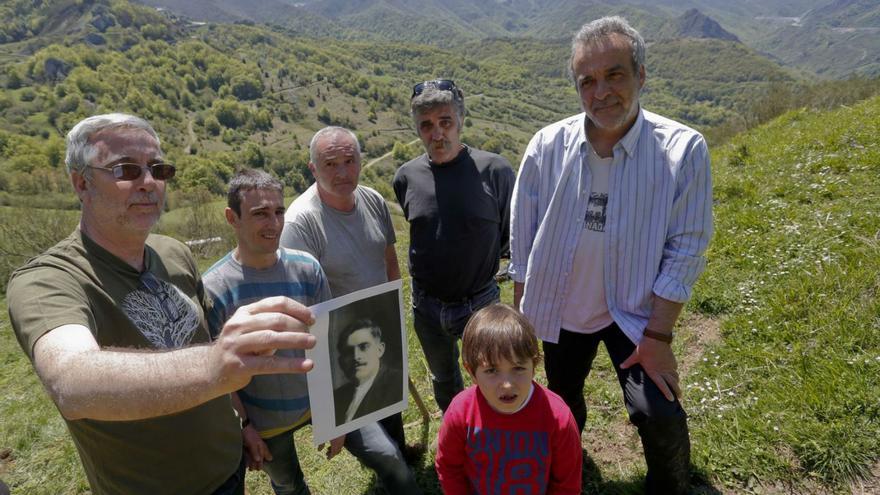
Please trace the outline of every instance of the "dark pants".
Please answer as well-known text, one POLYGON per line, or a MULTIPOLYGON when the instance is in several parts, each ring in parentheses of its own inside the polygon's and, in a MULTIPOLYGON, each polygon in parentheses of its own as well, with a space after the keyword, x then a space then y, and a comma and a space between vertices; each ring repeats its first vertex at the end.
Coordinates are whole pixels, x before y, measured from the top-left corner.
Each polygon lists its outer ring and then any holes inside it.
POLYGON ((468 298, 455 302, 442 301, 428 294, 412 280, 412 300, 414 315, 414 327, 427 361, 431 374, 435 399, 441 411, 445 411, 456 394, 463 389, 463 378, 459 365, 459 355, 458 342, 468 321, 473 313, 486 306, 499 302, 499 288, 494 281, 468 298))
POLYGON ((245 489, 245 458, 243 454, 242 455, 240 463, 236 471, 219 487, 211 495, 244 495, 245 489))
POLYGON ((386 492, 393 495, 420 495, 421 491, 417 484, 413 473, 406 463, 401 448, 385 430, 381 423, 372 423, 346 435, 345 444, 346 449, 368 468, 375 471, 386 492))
POLYGON ((642 441, 647 467, 646 494, 681 494, 687 492, 689 481, 690 447, 686 415, 679 401, 669 402, 639 364, 624 370, 619 365, 635 351, 635 346, 615 323, 594 334, 582 334, 561 330, 558 343, 543 342, 544 357, 549 389, 560 395, 571 409, 581 433, 586 423, 587 410, 583 392, 584 382, 590 371, 600 342, 604 343, 616 372, 630 420, 637 428, 642 441))
MULTIPOLYGON (((421 492, 417 485, 413 474, 407 465, 402 454, 403 447, 394 439, 394 435, 383 428, 386 422, 399 429, 399 436, 403 435, 402 415, 398 413, 382 420, 378 423, 368 425, 346 435, 345 448, 362 463, 376 473, 388 493, 395 494, 417 495, 421 492)), ((293 434, 298 430, 311 422, 307 422, 293 429, 264 440, 273 457, 273 461, 264 461, 263 470, 269 477, 274 492, 278 495, 307 495, 311 493, 305 479, 299 462, 293 434)))

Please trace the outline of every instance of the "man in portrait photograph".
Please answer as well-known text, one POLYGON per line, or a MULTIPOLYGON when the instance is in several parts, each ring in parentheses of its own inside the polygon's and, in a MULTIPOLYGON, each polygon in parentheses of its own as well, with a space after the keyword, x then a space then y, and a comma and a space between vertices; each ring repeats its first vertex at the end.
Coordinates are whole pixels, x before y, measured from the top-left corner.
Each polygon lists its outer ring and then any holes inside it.
POLYGON ((401 369, 393 365, 394 357, 389 345, 387 356, 383 362, 386 351, 386 344, 383 340, 382 329, 370 318, 363 318, 352 322, 343 329, 337 341, 337 357, 339 366, 347 381, 334 391, 334 399, 337 427, 360 417, 401 401, 404 379, 401 369))

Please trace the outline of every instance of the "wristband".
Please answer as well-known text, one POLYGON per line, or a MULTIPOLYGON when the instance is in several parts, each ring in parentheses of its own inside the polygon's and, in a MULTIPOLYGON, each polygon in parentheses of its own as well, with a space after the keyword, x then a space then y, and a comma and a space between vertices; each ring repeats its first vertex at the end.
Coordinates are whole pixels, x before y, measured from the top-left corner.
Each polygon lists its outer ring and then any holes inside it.
POLYGON ((243 429, 250 425, 250 419, 248 418, 246 418, 241 421, 241 428, 243 429))
POLYGON ((671 333, 668 334, 652 330, 646 328, 643 333, 643 336, 649 338, 670 344, 673 339, 673 334, 671 333))

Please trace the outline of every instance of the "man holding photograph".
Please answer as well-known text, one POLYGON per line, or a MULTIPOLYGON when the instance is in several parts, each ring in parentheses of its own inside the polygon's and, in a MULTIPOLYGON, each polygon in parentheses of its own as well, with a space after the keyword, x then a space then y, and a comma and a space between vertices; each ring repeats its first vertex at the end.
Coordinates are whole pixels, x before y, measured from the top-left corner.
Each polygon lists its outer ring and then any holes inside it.
POLYGON ((146 120, 127 114, 104 114, 83 119, 67 134, 66 164, 75 193, 81 204, 80 225, 70 236, 14 272, 7 291, 10 321, 21 346, 31 360, 39 378, 64 419, 78 452, 93 494, 241 494, 245 489, 240 423, 232 408, 228 394, 246 385, 255 375, 302 373, 312 369, 313 363, 302 358, 273 355, 276 350, 313 348, 315 340, 307 331, 314 318, 308 308, 286 297, 262 299, 235 313, 211 340, 205 318, 207 301, 194 258, 184 244, 170 238, 149 233, 163 210, 167 181, 175 175, 175 166, 165 162, 158 135, 146 120))

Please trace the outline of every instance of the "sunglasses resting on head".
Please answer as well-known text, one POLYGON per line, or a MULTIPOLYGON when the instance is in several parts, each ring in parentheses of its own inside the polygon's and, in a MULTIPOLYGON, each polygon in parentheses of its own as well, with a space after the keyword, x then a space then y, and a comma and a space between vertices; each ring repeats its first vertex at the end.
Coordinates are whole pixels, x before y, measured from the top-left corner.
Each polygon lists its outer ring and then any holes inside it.
POLYGON ((412 99, 421 94, 427 88, 434 88, 441 91, 450 91, 458 97, 461 98, 462 94, 461 90, 455 85, 454 81, 447 79, 436 79, 434 80, 424 81, 413 86, 413 91, 410 99, 412 99))

